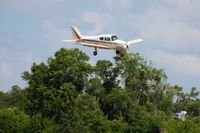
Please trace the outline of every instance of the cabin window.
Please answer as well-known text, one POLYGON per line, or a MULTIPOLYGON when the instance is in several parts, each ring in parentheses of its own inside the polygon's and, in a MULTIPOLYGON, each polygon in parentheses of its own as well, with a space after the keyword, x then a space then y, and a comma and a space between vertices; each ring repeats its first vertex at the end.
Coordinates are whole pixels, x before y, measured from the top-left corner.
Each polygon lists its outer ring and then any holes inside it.
POLYGON ((112 38, 112 41, 114 41, 118 39, 118 38, 119 37, 115 36, 110 37, 112 38))
POLYGON ((100 37, 100 40, 103 40, 103 37, 100 37))
POLYGON ((110 38, 109 37, 105 37, 105 41, 110 41, 110 38))

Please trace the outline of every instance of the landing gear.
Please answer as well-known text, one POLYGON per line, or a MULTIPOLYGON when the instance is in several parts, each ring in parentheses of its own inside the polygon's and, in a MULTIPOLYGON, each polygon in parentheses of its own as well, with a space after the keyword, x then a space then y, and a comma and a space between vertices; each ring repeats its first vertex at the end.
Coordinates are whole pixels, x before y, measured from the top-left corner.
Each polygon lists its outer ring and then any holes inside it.
POLYGON ((95 52, 94 50, 93 54, 95 57, 97 54, 97 48, 95 48, 95 52))
POLYGON ((124 53, 118 50, 116 50, 116 54, 120 56, 121 57, 125 56, 124 55, 124 53))
POLYGON ((117 55, 121 53, 120 52, 119 50, 116 50, 116 53, 117 55))
POLYGON ((120 53, 120 57, 124 57, 124 53, 120 53))
POLYGON ((93 54, 95 57, 97 55, 97 51, 94 51, 93 54))

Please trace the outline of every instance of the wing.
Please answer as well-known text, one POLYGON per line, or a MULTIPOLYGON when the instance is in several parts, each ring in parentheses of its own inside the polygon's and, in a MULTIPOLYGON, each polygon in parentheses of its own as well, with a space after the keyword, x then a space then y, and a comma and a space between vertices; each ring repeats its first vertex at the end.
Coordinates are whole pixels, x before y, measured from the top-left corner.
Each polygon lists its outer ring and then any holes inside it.
POLYGON ((108 45, 104 45, 92 43, 91 43, 77 42, 80 44, 84 46, 92 47, 105 49, 109 49, 109 46, 108 45))
POLYGON ((75 40, 61 40, 64 42, 71 42, 75 43, 77 41, 75 40))
POLYGON ((92 47, 105 49, 109 49, 109 45, 96 44, 94 43, 81 42, 77 40, 61 40, 64 42, 70 42, 75 44, 84 45, 82 46, 92 47))
POLYGON ((140 42, 144 42, 143 41, 142 39, 134 39, 136 40, 131 40, 127 42, 129 46, 130 45, 135 44, 140 42))

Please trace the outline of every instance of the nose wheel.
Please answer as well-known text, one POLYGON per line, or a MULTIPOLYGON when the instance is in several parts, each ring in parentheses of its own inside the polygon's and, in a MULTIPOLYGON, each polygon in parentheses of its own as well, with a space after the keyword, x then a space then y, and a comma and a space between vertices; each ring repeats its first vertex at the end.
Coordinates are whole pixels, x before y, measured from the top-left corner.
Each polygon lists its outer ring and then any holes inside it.
POLYGON ((93 54, 95 57, 97 54, 97 48, 95 48, 95 52, 94 50, 93 54))

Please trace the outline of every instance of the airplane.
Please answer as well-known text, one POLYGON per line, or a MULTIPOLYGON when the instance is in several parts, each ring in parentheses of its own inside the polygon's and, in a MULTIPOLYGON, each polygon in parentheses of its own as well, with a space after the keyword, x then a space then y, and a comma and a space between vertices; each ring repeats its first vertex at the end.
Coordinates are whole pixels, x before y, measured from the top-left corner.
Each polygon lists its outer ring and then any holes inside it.
POLYGON ((77 44, 84 45, 82 46, 94 47, 95 51, 94 49, 93 55, 96 56, 97 54, 97 49, 111 49, 115 50, 117 55, 124 56, 124 52, 128 49, 130 45, 138 43, 143 41, 142 39, 138 39, 127 41, 119 40, 117 36, 113 34, 109 34, 94 36, 90 36, 82 35, 79 31, 76 26, 72 26, 71 28, 72 32, 72 36, 73 40, 62 40, 65 42, 71 42, 77 44))

